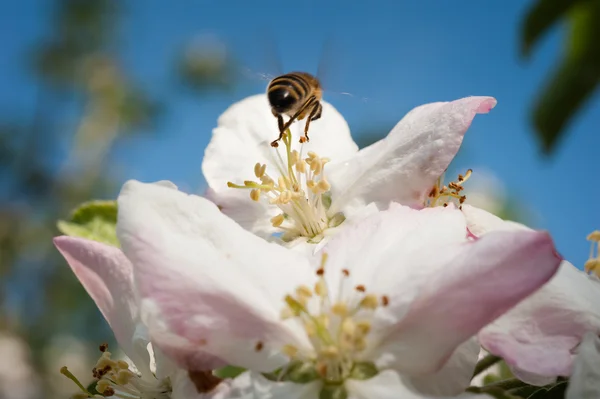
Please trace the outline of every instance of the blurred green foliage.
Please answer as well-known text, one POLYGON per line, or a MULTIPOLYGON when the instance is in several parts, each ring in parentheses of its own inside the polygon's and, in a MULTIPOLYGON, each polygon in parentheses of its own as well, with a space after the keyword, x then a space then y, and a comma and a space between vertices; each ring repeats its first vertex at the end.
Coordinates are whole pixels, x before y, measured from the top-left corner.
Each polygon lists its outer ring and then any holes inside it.
POLYGON ((544 152, 551 153, 565 134, 569 123, 596 90, 600 81, 600 45, 598 41, 600 37, 600 0, 535 0, 526 14, 521 31, 521 54, 529 58, 534 47, 552 26, 561 21, 568 26, 563 57, 535 99, 531 116, 538 139, 544 152))
MULTIPOLYGON (((89 348, 95 348, 98 343, 112 340, 112 334, 97 309, 52 244, 52 238, 60 233, 56 225, 57 220, 67 218, 73 208, 92 198, 113 198, 115 193, 109 156, 113 147, 126 135, 152 132, 158 117, 167 110, 166 99, 155 101, 123 68, 119 53, 115 49, 121 13, 127 2, 110 0, 54 0, 50 34, 40 39, 33 49, 24 49, 24 59, 29 61, 33 80, 39 82, 34 111, 30 118, 16 119, 9 113, 0 111, 0 332, 19 336, 29 344, 37 372, 43 377, 47 375, 58 378, 58 370, 50 369, 44 357, 54 338, 61 334, 74 335, 85 340, 93 340, 89 348), (79 112, 79 124, 69 132, 60 116, 79 112), (61 145, 66 138, 71 145, 67 152, 61 145)), ((115 202, 90 202, 73 212, 70 219, 61 223, 61 230, 99 237, 115 244, 114 231, 105 227, 116 219, 115 202)), ((202 54, 202 48, 195 51, 195 67, 180 72, 182 81, 187 85, 194 84, 197 94, 203 94, 210 84, 200 85, 196 82, 219 83, 211 89, 223 90, 228 82, 229 58, 214 61, 215 53, 202 54), (199 59, 210 67, 200 67, 199 59)), ((50 381, 42 377, 42 398, 64 397, 52 391, 50 381)), ((165 60, 179 69, 183 59, 165 60)))

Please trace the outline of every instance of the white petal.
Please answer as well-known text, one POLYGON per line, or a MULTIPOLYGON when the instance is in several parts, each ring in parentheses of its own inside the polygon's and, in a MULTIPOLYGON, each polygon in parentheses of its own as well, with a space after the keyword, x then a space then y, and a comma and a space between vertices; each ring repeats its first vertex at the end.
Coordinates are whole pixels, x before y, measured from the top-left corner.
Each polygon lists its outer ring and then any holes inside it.
MULTIPOLYGON (((482 345, 492 353, 503 357, 509 365, 520 369, 524 372, 548 377, 565 376, 570 375, 574 355, 572 351, 578 344, 585 333, 590 331, 600 335, 600 282, 581 271, 568 262, 563 261, 557 274, 545 286, 494 322, 482 329, 479 336, 482 345)), ((525 381, 533 384, 539 381, 532 379, 525 381)))
POLYGON ((311 286, 316 279, 313 268, 305 257, 273 243, 269 243, 245 230, 221 213, 214 204, 204 198, 157 186, 131 181, 124 186, 119 197, 119 218, 117 232, 125 253, 133 263, 137 285, 143 300, 143 318, 149 327, 153 342, 187 369, 203 370, 200 365, 191 366, 188 362, 200 362, 207 353, 222 359, 229 364, 266 371, 270 371, 282 364, 280 350, 282 345, 291 344, 301 347, 309 346, 305 331, 289 329, 281 320, 281 310, 285 307, 284 298, 302 284, 311 286), (255 350, 259 342, 264 346, 262 350, 255 350))
POLYGON ((411 111, 396 125, 387 137, 362 150, 355 156, 345 162, 332 162, 327 168, 328 177, 331 184, 332 202, 331 212, 336 212, 342 210, 349 214, 353 210, 371 202, 377 202, 383 210, 392 201, 415 207, 422 206, 425 195, 429 192, 436 181, 446 169, 460 147, 464 135, 476 113, 487 113, 496 103, 495 99, 488 97, 469 97, 451 102, 426 104, 411 111))
POLYGON ((555 255, 551 239, 547 234, 528 231, 495 233, 474 242, 466 242, 466 224, 461 212, 450 207, 416 210, 406 207, 396 206, 369 219, 356 228, 343 230, 323 251, 330 254, 325 275, 333 302, 340 296, 346 302, 359 300, 360 296, 354 287, 361 286, 368 292, 388 299, 388 306, 378 308, 374 316, 369 346, 363 356, 369 360, 376 360, 379 365, 415 375, 434 372, 440 368, 456 348, 496 317, 509 309, 544 283, 555 273, 560 261, 555 255), (489 286, 491 277, 498 287, 506 287, 501 290, 490 291, 489 286), (343 269, 350 270, 349 277, 344 277, 343 269), (481 297, 477 302, 472 301, 473 294, 481 297))
MULTIPOLYGON (((566 376, 570 374, 573 360, 573 350, 587 331, 600 333, 600 287, 598 279, 590 276, 576 268, 568 262, 563 261, 557 273, 545 286, 494 322, 482 329, 479 336, 482 345, 492 353, 503 357, 516 375, 522 380, 533 385, 543 385, 559 376, 566 376)), ((515 231, 532 230, 526 226, 513 222, 505 221, 483 210, 464 204, 463 210, 471 232, 477 236, 481 236, 493 231, 515 231)))
MULTIPOLYGON (((271 234, 274 230, 272 226, 260 222, 278 214, 275 207, 269 207, 263 203, 251 202, 248 191, 228 188, 227 181, 240 183, 254 178, 254 165, 259 162, 267 165, 267 173, 274 175, 277 171, 274 160, 277 152, 269 144, 278 137, 277 119, 272 115, 266 95, 262 94, 249 97, 233 105, 221 115, 210 142, 205 151, 202 167, 203 173, 210 188, 210 197, 221 207, 223 211, 247 229, 263 235, 271 234), (244 208, 243 212, 236 210, 240 206, 244 208)), ((303 146, 303 154, 314 150, 319 156, 334 159, 345 159, 357 152, 358 148, 352 140, 347 123, 335 108, 323 101, 323 111, 320 119, 311 123, 309 132, 310 142, 303 146)), ((303 133, 304 121, 292 124, 293 144, 295 149, 300 149, 299 139, 303 133)), ((284 147, 280 145, 279 152, 284 147)))
MULTIPOLYGON (((435 396, 422 394, 415 391, 403 383, 398 374, 390 370, 387 370, 370 379, 362 381, 354 380, 347 380, 346 385, 349 395, 347 399, 427 399, 435 397, 441 399, 439 396, 435 396)), ((476 394, 478 395, 466 393, 458 396, 445 396, 446 399, 454 398, 457 399, 491 399, 489 395, 476 394)))
POLYGON ((532 230, 528 227, 519 223, 511 221, 506 221, 482 209, 467 204, 463 204, 462 209, 464 215, 467 221, 467 225, 469 230, 473 235, 478 237, 488 232, 492 231, 515 230, 532 230))
POLYGON ((573 369, 573 373, 570 379, 566 394, 566 399, 595 399, 600 398, 600 340, 597 334, 591 333, 587 333, 578 349, 578 352, 573 369))
POLYGON ((463 392, 470 384, 478 357, 480 346, 476 338, 472 338, 459 346, 441 369, 434 373, 429 375, 418 377, 404 377, 403 379, 407 385, 411 386, 415 390, 423 394, 439 396, 450 396, 457 395, 463 392))

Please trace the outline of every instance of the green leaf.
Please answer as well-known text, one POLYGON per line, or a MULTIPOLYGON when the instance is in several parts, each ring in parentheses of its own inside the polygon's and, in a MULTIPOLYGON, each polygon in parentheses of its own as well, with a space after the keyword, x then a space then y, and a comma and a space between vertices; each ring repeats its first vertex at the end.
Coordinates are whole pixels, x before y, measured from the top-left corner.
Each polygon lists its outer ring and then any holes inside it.
POLYGON ((600 0, 592 3, 587 3, 573 10, 571 17, 572 24, 569 45, 569 53, 549 80, 535 104, 533 112, 533 122, 544 152, 550 153, 563 135, 567 125, 593 93, 600 82, 600 49, 595 42, 600 35, 600 24, 596 21, 600 20, 600 0))
POLYGON ((528 397, 527 399, 564 399, 568 383, 565 381, 558 383, 550 388, 542 388, 537 391, 528 397))
POLYGON ((85 238, 115 246, 120 246, 116 234, 117 212, 117 205, 116 201, 91 201, 81 205, 73 211, 69 221, 59 220, 57 224, 58 229, 65 235, 85 238))
POLYGON ((521 51, 522 55, 526 56, 530 54, 531 50, 536 43, 547 31, 551 27, 567 14, 570 9, 579 3, 585 2, 590 0, 537 0, 526 14, 522 27, 521 38, 521 51))

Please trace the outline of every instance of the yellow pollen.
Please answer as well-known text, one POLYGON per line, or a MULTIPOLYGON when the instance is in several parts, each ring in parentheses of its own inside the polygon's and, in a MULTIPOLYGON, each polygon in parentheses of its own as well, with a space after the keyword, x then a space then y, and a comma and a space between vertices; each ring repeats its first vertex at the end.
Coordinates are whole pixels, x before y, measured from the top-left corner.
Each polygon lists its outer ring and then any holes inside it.
POLYGON ((127 362, 122 360, 118 360, 117 364, 118 368, 123 369, 128 369, 129 367, 128 363, 127 362))
POLYGON ((369 309, 375 309, 379 306, 379 302, 378 297, 372 294, 367 294, 361 301, 359 306, 362 308, 369 309))
POLYGON ((595 230, 587 236, 587 240, 595 242, 600 242, 600 230, 595 230))
POLYGON ((296 289, 296 293, 298 297, 304 297, 309 298, 313 296, 313 292, 311 291, 309 287, 305 286, 301 286, 296 289))
POLYGON ((339 355, 339 351, 337 347, 333 346, 329 346, 324 348, 320 350, 320 355, 326 358, 334 358, 338 356, 339 355))
POLYGON ((270 220, 273 226, 273 227, 277 227, 281 226, 281 225, 285 219, 284 215, 283 214, 279 214, 279 215, 272 217, 270 220))
POLYGON ((346 316, 348 313, 348 309, 346 304, 344 303, 338 302, 333 305, 331 309, 332 313, 338 316, 346 316))
POLYGON ((97 382, 96 386, 96 390, 97 392, 102 394, 109 386, 109 381, 107 380, 101 380, 97 382))
POLYGON ((282 352, 289 357, 292 358, 296 357, 297 353, 298 355, 298 350, 295 346, 287 344, 282 348, 282 352))
POLYGON ((586 237, 591 243, 589 258, 585 263, 584 266, 585 271, 589 273, 593 273, 600 277, 600 230, 595 230, 586 237))
MULTIPOLYGON (((317 273, 317 279, 314 290, 302 285, 296 288, 293 295, 285 296, 285 308, 292 311, 298 324, 303 327, 312 349, 300 352, 296 346, 286 345, 282 348, 283 353, 309 366, 313 365, 325 383, 339 384, 352 377, 357 365, 366 361, 361 353, 366 350, 370 341, 367 336, 371 331, 370 319, 374 316, 372 311, 381 306, 382 298, 388 297, 365 293, 367 289, 361 284, 362 290, 356 290, 351 278, 338 280, 337 298, 331 298, 327 280, 323 278, 328 254, 323 253, 317 273)), ((343 276, 350 277, 351 271, 347 269, 342 269, 343 276)))
POLYGON ((367 321, 361 321, 356 324, 357 331, 358 330, 362 335, 366 335, 370 332, 371 328, 371 323, 367 321))
POLYGON ((598 274, 600 271, 600 261, 597 259, 589 259, 585 262, 584 267, 585 271, 589 273, 593 272, 594 273, 598 274))
POLYGON ((466 200, 466 196, 459 193, 464 190, 463 183, 467 181, 472 174, 472 169, 468 169, 464 176, 459 173, 457 181, 450 182, 447 186, 442 184, 443 180, 443 176, 440 177, 434 186, 430 191, 425 201, 425 206, 432 207, 441 205, 445 207, 448 206, 449 201, 456 201, 459 208, 466 200))
POLYGON ((327 296, 328 292, 327 286, 325 282, 322 279, 318 281, 317 282, 315 285, 314 291, 319 297, 323 297, 327 296))
POLYGON ((327 180, 323 179, 322 180, 321 179, 317 185, 317 186, 321 192, 325 192, 329 191, 331 187, 327 180))
POLYGON ((346 219, 341 212, 333 214, 328 213, 332 198, 325 196, 332 188, 325 175, 325 165, 330 159, 320 157, 314 152, 309 152, 307 157, 303 157, 302 150, 293 150, 291 134, 288 129, 281 138, 286 148, 282 151, 276 147, 269 147, 269 151, 275 151, 272 159, 275 164, 277 175, 269 176, 266 165, 259 162, 254 165, 253 174, 260 182, 247 180, 241 185, 230 182, 226 183, 230 188, 250 190, 250 198, 254 201, 265 201, 270 205, 278 207, 284 216, 286 223, 282 224, 280 218, 270 220, 273 226, 282 230, 281 240, 288 242, 299 237, 314 239, 311 243, 317 242, 316 238, 323 237, 323 231, 331 227, 336 227, 346 219), (329 224, 335 222, 333 226, 329 224))

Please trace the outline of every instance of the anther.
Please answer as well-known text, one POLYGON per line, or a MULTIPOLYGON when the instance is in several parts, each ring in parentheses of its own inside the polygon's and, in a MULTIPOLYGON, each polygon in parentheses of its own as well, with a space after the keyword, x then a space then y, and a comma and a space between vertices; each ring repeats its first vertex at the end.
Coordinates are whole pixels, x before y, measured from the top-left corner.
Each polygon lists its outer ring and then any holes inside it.
POLYGON ((253 201, 257 201, 258 202, 260 198, 260 190, 258 189, 252 189, 250 193, 250 197, 253 201))
POLYGON ((346 304, 341 302, 339 302, 334 304, 331 308, 331 312, 336 315, 342 317, 347 315, 348 313, 348 308, 346 304))
POLYGON ((260 352, 263 348, 264 345, 263 344, 260 340, 259 342, 257 342, 255 346, 255 350, 256 352, 260 352))
POLYGON ((388 296, 384 295, 381 297, 382 305, 385 307, 389 305, 389 300, 388 296))
POLYGON ((379 304, 378 298, 374 295, 373 294, 369 294, 364 297, 361 301, 359 305, 361 308, 370 309, 372 310, 377 308, 379 304))
POLYGON ((342 269, 342 272, 345 277, 349 277, 350 273, 348 269, 342 269))
POLYGON ((327 286, 325 282, 321 279, 315 283, 315 286, 314 291, 319 297, 324 298, 328 293, 327 286))
POLYGON ((293 358, 298 354, 298 350, 295 346, 287 344, 283 346, 282 351, 284 354, 291 358, 293 358))
POLYGON ((313 296, 313 294, 309 287, 303 286, 299 286, 296 290, 296 294, 300 297, 304 297, 309 298, 313 296))
POLYGON ((356 291, 361 292, 365 292, 366 290, 365 286, 363 285, 357 285, 355 288, 356 291))
POLYGON ((591 241, 600 242, 600 230, 595 230, 587 236, 587 240, 591 241))
POLYGON ((281 225, 285 219, 284 215, 282 214, 280 214, 275 216, 270 219, 271 222, 273 227, 277 227, 281 226, 281 225))
POLYGON ((100 352, 104 352, 108 350, 108 344, 106 343, 104 343, 99 346, 99 348, 100 352))

